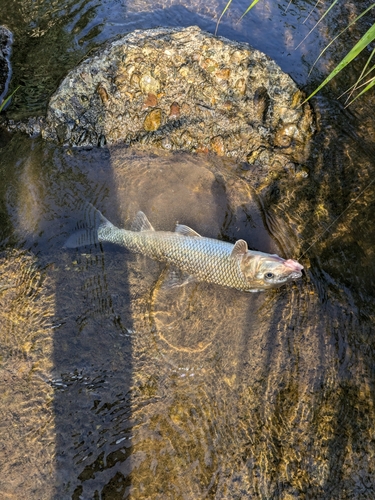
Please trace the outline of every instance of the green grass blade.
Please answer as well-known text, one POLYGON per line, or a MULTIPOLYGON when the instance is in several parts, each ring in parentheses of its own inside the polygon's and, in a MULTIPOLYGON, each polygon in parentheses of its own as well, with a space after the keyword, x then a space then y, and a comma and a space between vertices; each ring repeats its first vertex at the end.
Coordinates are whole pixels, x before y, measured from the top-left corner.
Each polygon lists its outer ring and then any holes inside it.
POLYGON ((6 105, 10 100, 15 93, 17 92, 20 87, 19 85, 5 100, 4 99, 0 105, 0 113, 6 105))
POLYGON ((351 100, 345 107, 347 107, 351 104, 358 98, 373 87, 375 84, 375 77, 373 77, 369 82, 367 86, 358 94, 357 93, 356 97, 351 100))
POLYGON ((217 35, 218 27, 221 20, 225 13, 228 9, 230 5, 232 2, 232 0, 229 0, 222 12, 217 22, 215 30, 215 36, 217 35))
POLYGON ((257 4, 259 0, 253 0, 253 2, 251 4, 242 15, 239 20, 238 22, 242 20, 245 15, 257 4))
POLYGON ((360 75, 354 85, 347 98, 346 102, 350 99, 353 94, 358 88, 358 86, 361 81, 364 77, 364 74, 368 74, 366 73, 365 73, 375 53, 375 48, 374 48, 371 53, 367 60, 365 65, 362 70, 360 75))
POLYGON ((369 29, 357 43, 350 51, 340 62, 329 75, 307 98, 304 103, 310 99, 318 92, 343 69, 363 50, 375 39, 375 23, 369 29))
POLYGON ((344 29, 337 35, 333 39, 321 52, 313 64, 309 72, 309 76, 318 61, 334 41, 339 37, 354 24, 369 11, 373 8, 375 7, 375 3, 369 7, 363 12, 359 15, 351 22, 350 22, 348 26, 344 29))
POLYGON ((358 85, 360 81, 361 80, 365 78, 375 69, 375 65, 374 65, 364 74, 350 87, 341 94, 338 98, 339 99, 356 87, 358 88, 364 86, 362 85, 366 85, 367 82, 363 83, 360 85, 358 85))

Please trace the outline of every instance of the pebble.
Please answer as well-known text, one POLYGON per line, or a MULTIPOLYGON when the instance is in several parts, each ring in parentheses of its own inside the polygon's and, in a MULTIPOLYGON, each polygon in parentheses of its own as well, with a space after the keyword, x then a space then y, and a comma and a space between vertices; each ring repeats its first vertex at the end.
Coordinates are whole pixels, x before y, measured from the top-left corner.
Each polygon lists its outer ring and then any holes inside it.
POLYGON ((179 118, 180 114, 180 107, 178 103, 177 102, 173 102, 170 107, 169 117, 172 118, 179 118))
POLYGON ((158 100, 155 94, 149 93, 147 97, 144 102, 143 106, 144 108, 153 107, 157 106, 158 102, 158 100))
POLYGON ((161 124, 162 114, 161 110, 158 107, 147 114, 146 118, 145 118, 143 126, 144 130, 149 132, 158 130, 161 124))

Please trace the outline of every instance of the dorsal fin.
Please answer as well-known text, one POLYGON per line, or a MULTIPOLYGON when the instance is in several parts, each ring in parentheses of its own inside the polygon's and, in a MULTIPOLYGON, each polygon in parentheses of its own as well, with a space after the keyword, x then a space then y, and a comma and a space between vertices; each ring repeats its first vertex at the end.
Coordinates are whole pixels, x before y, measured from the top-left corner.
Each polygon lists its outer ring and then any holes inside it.
POLYGON ((239 239, 235 244, 231 253, 231 257, 234 258, 243 257, 241 256, 245 255, 248 250, 248 246, 245 240, 239 239))
POLYGON ((185 236, 196 237, 202 238, 201 237, 203 236, 200 235, 195 231, 189 227, 185 225, 177 224, 175 229, 175 233, 176 232, 185 236))
POLYGON ((131 230, 134 231, 138 232, 145 231, 154 231, 153 227, 146 216, 142 211, 139 211, 136 215, 136 216, 131 226, 131 230))

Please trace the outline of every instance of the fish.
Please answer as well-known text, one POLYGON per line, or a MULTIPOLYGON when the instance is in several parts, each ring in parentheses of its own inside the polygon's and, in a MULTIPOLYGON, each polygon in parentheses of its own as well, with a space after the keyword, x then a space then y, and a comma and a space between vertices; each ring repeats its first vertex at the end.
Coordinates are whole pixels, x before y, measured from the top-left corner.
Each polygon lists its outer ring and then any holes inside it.
POLYGON ((278 255, 249 250, 247 242, 241 239, 233 243, 202 236, 188 226, 181 224, 176 224, 175 231, 155 231, 147 217, 142 211, 138 212, 129 230, 116 227, 98 210, 88 203, 91 226, 77 231, 70 236, 65 243, 65 248, 75 248, 89 244, 107 242, 123 246, 131 252, 141 254, 170 265, 169 277, 166 281, 165 288, 172 288, 184 285, 193 281, 205 282, 232 288, 246 292, 258 292, 279 287, 302 276, 303 265, 292 259, 284 259, 278 255))

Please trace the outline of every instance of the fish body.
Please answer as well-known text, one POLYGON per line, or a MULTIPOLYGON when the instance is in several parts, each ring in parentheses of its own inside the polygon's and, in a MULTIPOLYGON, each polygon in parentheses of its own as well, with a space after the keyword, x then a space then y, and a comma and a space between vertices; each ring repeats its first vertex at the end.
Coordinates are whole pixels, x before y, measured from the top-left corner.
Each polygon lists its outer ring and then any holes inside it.
MULTIPOLYGON (((193 280, 208 282, 237 289, 243 291, 260 291, 281 286, 285 283, 300 277, 303 266, 291 259, 285 260, 278 256, 250 250, 244 240, 239 240, 234 244, 210 238, 203 237, 187 226, 178 224, 174 232, 164 231, 155 231, 143 211, 138 213, 130 231, 118 228, 108 221, 99 211, 93 208, 99 223, 96 228, 95 240, 101 242, 109 242, 123 246, 132 252, 143 254, 153 259, 170 264, 179 270, 180 275, 173 271, 171 279, 171 286, 181 285, 193 280)), ((76 247, 87 243, 89 233, 85 229, 69 237, 65 247, 76 247)))

